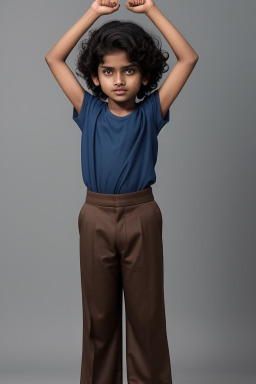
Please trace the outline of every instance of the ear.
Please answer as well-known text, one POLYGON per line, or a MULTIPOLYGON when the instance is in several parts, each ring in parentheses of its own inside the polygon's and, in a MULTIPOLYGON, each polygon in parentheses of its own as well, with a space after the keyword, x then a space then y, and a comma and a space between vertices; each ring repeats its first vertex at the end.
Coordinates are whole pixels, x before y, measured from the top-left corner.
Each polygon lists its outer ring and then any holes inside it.
POLYGON ((147 85, 148 81, 149 83, 150 78, 150 74, 148 71, 148 74, 144 77, 142 79, 142 83, 143 85, 147 85))
POLYGON ((99 86, 100 84, 98 77, 95 77, 91 75, 91 77, 95 85, 95 86, 99 86))

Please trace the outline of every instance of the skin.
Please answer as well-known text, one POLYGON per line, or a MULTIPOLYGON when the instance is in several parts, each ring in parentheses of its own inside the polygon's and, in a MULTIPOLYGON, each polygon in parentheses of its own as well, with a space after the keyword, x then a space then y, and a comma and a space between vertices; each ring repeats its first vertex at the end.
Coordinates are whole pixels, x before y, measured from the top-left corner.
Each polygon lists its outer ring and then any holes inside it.
POLYGON ((122 117, 127 115, 136 109, 136 105, 135 100, 142 84, 145 85, 149 82, 149 75, 144 78, 139 70, 135 65, 129 69, 121 67, 127 66, 132 64, 128 59, 125 51, 118 51, 104 56, 104 63, 101 63, 98 67, 98 77, 91 77, 96 86, 100 85, 102 90, 108 97, 108 109, 114 114, 122 117), (119 87, 128 90, 122 95, 118 95, 113 91, 119 87), (113 69, 102 68, 101 65, 112 67, 113 69))
MULTIPOLYGON (((177 62, 172 69, 163 83, 158 90, 161 109, 161 116, 163 118, 185 84, 198 61, 199 57, 179 31, 174 26, 161 12, 156 5, 153 0, 127 0, 125 4, 126 8, 131 12, 144 14, 149 18, 166 40, 177 58, 177 62)), ((65 62, 69 54, 79 40, 94 23, 97 19, 103 15, 109 15, 119 10, 120 6, 118 0, 95 0, 87 11, 56 43, 45 56, 45 60, 57 81, 79 115, 86 90, 81 85, 73 73, 65 62)), ((136 108, 135 97, 136 93, 140 87, 140 84, 147 80, 141 78, 138 73, 130 75, 130 71, 125 72, 121 70, 122 65, 129 64, 128 59, 121 55, 116 54, 105 57, 109 66, 115 67, 113 72, 106 72, 110 75, 108 76, 99 72, 98 77, 95 81, 96 85, 100 84, 104 92, 109 98, 109 109, 118 116, 124 116, 128 114, 136 108), (128 92, 122 96, 114 94, 113 90, 119 86, 127 88, 128 92)))

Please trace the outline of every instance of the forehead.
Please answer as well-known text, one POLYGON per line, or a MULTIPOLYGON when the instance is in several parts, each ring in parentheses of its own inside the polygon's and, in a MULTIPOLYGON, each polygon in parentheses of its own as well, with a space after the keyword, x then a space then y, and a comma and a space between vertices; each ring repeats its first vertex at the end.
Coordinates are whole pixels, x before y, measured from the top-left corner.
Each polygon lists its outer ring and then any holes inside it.
POLYGON ((102 65, 114 67, 121 67, 123 66, 133 64, 128 60, 127 55, 128 54, 124 51, 119 51, 112 53, 104 56, 103 59, 104 62, 100 64, 100 66, 102 65))

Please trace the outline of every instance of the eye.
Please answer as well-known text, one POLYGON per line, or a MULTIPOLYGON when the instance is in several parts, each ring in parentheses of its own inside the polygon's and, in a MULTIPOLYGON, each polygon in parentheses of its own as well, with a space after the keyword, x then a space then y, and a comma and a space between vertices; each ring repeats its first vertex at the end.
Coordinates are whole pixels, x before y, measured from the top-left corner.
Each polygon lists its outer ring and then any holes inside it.
POLYGON ((103 73, 110 72, 112 71, 110 70, 103 70, 103 73))
MULTIPOLYGON (((125 70, 125 72, 130 71, 132 71, 128 74, 131 74, 135 72, 135 69, 131 68, 129 68, 125 70)), ((108 75, 110 74, 106 72, 111 72, 113 71, 106 69, 108 70, 103 70, 103 73, 107 75, 108 75)))
POLYGON ((131 69, 127 69, 127 71, 132 71, 133 74, 134 70, 135 69, 129 68, 131 69))

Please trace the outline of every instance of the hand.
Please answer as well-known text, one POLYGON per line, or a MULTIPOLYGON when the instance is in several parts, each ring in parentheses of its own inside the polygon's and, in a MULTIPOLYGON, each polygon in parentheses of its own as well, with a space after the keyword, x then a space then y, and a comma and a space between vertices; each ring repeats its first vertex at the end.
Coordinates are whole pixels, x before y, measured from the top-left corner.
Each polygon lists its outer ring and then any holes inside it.
POLYGON ((146 13, 149 9, 155 5, 154 1, 152 0, 127 0, 126 5, 127 9, 135 13, 146 13))
POLYGON ((91 5, 91 7, 90 8, 98 14, 101 15, 106 14, 110 14, 118 10, 120 6, 120 5, 118 2, 118 0, 95 0, 91 5))

